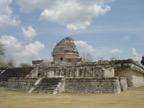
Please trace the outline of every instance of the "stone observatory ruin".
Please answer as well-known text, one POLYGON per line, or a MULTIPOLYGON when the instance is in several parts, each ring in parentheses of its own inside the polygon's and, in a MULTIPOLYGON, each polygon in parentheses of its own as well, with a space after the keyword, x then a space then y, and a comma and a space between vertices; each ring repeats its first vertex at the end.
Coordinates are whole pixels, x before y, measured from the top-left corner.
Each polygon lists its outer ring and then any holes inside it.
POLYGON ((11 68, 1 71, 0 76, 0 87, 3 87, 12 90, 21 90, 26 91, 29 93, 47 93, 51 94, 64 93, 89 93, 93 94, 114 93, 119 93, 128 89, 128 87, 135 87, 144 86, 144 67, 131 59, 125 60, 102 61, 94 62, 87 61, 79 57, 79 53, 77 49, 73 39, 69 37, 67 37, 63 39, 58 43, 56 45, 52 52, 53 61, 49 62, 48 62, 41 60, 37 61, 33 61, 33 67, 25 68, 11 68))

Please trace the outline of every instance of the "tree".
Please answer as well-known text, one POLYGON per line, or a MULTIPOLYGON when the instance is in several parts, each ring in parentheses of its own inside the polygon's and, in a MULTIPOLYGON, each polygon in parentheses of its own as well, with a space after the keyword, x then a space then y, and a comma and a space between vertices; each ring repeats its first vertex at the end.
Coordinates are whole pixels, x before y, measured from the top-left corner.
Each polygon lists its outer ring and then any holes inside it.
POLYGON ((10 56, 3 56, 1 59, 0 66, 2 68, 6 68, 4 69, 8 68, 11 68, 15 66, 15 64, 14 59, 10 56))
POLYGON ((4 50, 3 45, 4 44, 0 43, 0 68, 3 67, 3 57, 2 57, 4 54, 4 50))
POLYGON ((104 56, 103 58, 102 56, 98 58, 98 61, 104 60, 104 56))
POLYGON ((31 64, 25 63, 21 63, 20 66, 21 67, 25 68, 30 67, 31 67, 31 64))
POLYGON ((15 65, 14 59, 10 56, 8 57, 7 58, 6 62, 7 68, 14 67, 15 65))
POLYGON ((0 43, 0 56, 3 55, 4 55, 4 47, 2 43, 0 43))
POLYGON ((110 56, 110 61, 118 60, 115 58, 117 57, 112 56, 111 58, 110 56))
POLYGON ((15 63, 13 58, 12 57, 5 54, 5 51, 4 46, 1 42, 0 45, 0 68, 7 68, 14 67, 15 63))

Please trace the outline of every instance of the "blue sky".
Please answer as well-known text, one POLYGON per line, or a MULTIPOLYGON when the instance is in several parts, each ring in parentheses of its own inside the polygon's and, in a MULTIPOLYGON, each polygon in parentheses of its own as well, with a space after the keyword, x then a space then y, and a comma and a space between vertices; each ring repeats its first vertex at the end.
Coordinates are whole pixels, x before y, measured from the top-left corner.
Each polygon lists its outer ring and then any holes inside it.
POLYGON ((63 38, 69 36, 74 39, 80 53, 84 53, 88 52, 92 54, 94 62, 100 59, 108 59, 112 58, 123 59, 131 58, 135 60, 140 61, 142 56, 144 55, 144 0, 0 0, 0 42, 4 44, 7 54, 12 56, 16 60, 17 64, 22 62, 29 63, 33 60, 42 59, 52 60, 51 53, 56 43, 60 41, 63 38))

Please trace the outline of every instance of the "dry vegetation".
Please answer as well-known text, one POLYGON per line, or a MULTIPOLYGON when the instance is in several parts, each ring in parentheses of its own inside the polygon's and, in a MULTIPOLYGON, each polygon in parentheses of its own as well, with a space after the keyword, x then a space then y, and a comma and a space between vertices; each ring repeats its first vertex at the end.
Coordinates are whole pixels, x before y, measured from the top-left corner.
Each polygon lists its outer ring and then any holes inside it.
POLYGON ((0 108, 144 108, 144 87, 139 87, 141 88, 134 88, 120 94, 61 94, 57 95, 41 94, 28 94, 23 92, 15 91, 9 91, 2 89, 0 89, 0 108))

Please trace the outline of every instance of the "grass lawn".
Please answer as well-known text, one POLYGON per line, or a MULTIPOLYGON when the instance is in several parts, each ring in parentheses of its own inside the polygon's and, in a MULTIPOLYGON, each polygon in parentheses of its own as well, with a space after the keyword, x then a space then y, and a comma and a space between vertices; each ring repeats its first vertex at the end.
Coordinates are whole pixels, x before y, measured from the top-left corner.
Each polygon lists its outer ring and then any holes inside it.
POLYGON ((60 94, 56 95, 44 94, 28 94, 23 92, 15 91, 10 91, 0 88, 0 108, 144 108, 144 87, 139 87, 141 88, 134 88, 119 94, 60 94))

